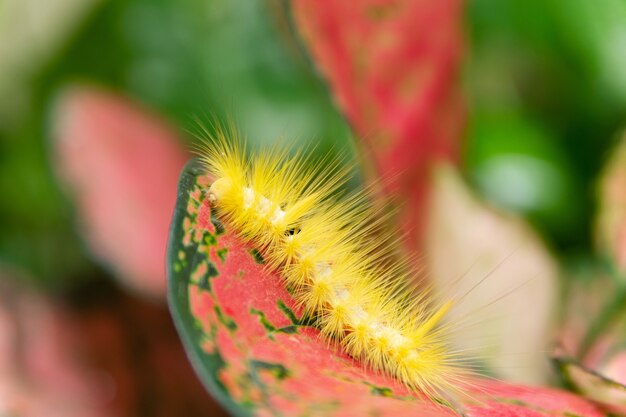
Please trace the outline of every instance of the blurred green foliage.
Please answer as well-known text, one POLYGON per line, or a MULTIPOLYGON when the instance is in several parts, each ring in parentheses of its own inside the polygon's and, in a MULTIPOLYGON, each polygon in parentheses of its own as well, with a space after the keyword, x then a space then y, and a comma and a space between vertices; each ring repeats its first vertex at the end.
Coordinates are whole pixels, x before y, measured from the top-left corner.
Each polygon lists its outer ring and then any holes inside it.
MULTIPOLYGON (((181 138, 194 140, 187 131, 197 131, 193 117, 231 116, 252 141, 260 142, 282 136, 319 143, 318 151, 323 152, 331 147, 337 152, 349 145, 349 130, 332 105, 325 87, 315 75, 298 40, 292 33, 285 4, 278 1, 136 0, 110 0, 97 5, 78 30, 37 73, 21 93, 30 96, 29 105, 6 126, 0 128, 0 260, 25 267, 41 282, 51 287, 61 287, 94 274, 94 270, 75 231, 71 206, 61 191, 54 176, 48 123, 55 96, 64 86, 77 81, 89 81, 117 90, 154 109, 181 129, 181 138)), ((8 103, 11 97, 0 98, 8 103)))
MULTIPOLYGON (((181 129, 182 136, 190 141, 194 115, 230 114, 255 142, 281 136, 320 141, 320 152, 333 145, 340 149, 348 146, 350 134, 292 30, 287 0, 110 0, 96 3, 78 27, 49 57, 41 61, 18 93, 0 96, 0 109, 12 109, 10 116, 0 116, 0 261, 24 266, 43 283, 55 288, 95 274, 76 231, 71 206, 61 191, 53 172, 49 139, 49 117, 56 93, 69 83, 86 80, 112 88, 150 106, 181 129)), ((471 0, 468 5, 467 22, 469 50, 466 75, 471 120, 464 156, 466 173, 482 196, 495 204, 527 216, 564 256, 590 251, 591 222, 594 211, 594 181, 607 152, 626 119, 626 75, 622 70, 626 55, 626 2, 622 0, 471 0)))
POLYGON ((626 3, 622 0, 472 0, 468 12, 468 28, 471 46, 466 75, 469 87, 471 122, 465 157, 469 177, 486 198, 500 206, 527 215, 564 256, 590 251, 592 220, 595 209, 595 181, 606 154, 626 121, 626 77, 622 63, 626 58, 626 3))

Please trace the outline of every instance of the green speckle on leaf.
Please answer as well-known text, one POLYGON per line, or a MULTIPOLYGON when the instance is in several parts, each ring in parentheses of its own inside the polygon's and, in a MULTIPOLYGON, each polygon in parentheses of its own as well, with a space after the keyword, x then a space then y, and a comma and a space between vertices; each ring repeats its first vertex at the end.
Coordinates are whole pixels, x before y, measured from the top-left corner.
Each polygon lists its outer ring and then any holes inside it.
POLYGON ((193 320, 194 326, 202 335, 202 337, 203 337, 207 336, 204 334, 203 327, 202 323, 196 318, 194 316, 193 320))
POLYGON ((196 282, 199 287, 205 290, 211 290, 211 286, 210 282, 211 278, 218 276, 219 272, 214 263, 207 260, 199 263, 195 271, 193 271, 191 276, 195 283, 196 282), (201 276, 195 276, 200 274, 201 272, 201 276))
POLYGON ((258 264, 265 264, 265 261, 263 257, 258 249, 255 248, 250 250, 250 253, 254 259, 258 264))
POLYGON ((266 316, 264 312, 257 309, 251 308, 250 313, 259 317, 259 320, 268 333, 268 336, 273 340, 272 333, 278 333, 292 334, 297 333, 298 324, 278 328, 269 321, 266 316))
POLYGON ((501 403, 511 404, 526 407, 528 407, 529 404, 521 400, 513 398, 498 398, 497 401, 501 403))
POLYGON ((371 390, 370 390, 373 395, 387 397, 391 397, 393 396, 393 392, 390 388, 384 387, 379 387, 371 385, 371 390))
POLYGON ((278 330, 287 333, 292 333, 297 331, 297 326, 315 327, 316 323, 316 317, 312 316, 305 316, 298 318, 291 308, 288 307, 282 300, 278 300, 277 303, 278 308, 287 316, 294 326, 288 326, 278 330), (293 328, 293 332, 289 330, 293 328))
POLYGON ((220 322, 226 326, 230 331, 236 331, 238 327, 236 322, 230 317, 228 316, 224 313, 223 312, 219 306, 215 306, 214 309, 218 318, 220 322))
POLYGON ((201 262, 197 264, 195 269, 191 272, 191 278, 192 282, 198 283, 199 287, 205 288, 206 284, 207 283, 203 283, 203 278, 204 280, 206 275, 207 269, 207 263, 205 262, 201 262))
POLYGON ((206 245, 211 246, 216 244, 217 242, 216 236, 210 233, 205 233, 204 236, 204 241, 206 245))
POLYGON ((214 277, 219 275, 219 272, 216 267, 214 263, 210 261, 207 261, 208 265, 207 276, 210 277, 214 277))
POLYGON ((271 323, 270 323, 266 316, 264 312, 257 309, 251 308, 250 311, 251 314, 259 316, 259 320, 260 322, 266 330, 268 332, 274 332, 278 329, 271 323))
POLYGON ((215 234, 218 235, 222 234, 225 230, 224 226, 219 219, 218 220, 215 214, 215 210, 211 210, 211 222, 215 228, 215 234))
POLYGON ((251 360, 250 363, 252 368, 257 372, 261 371, 265 371, 271 373, 276 379, 283 380, 289 376, 289 371, 284 365, 257 360, 251 360))
POLYGON ((216 251, 217 255, 223 263, 224 261, 225 263, 226 256, 228 252, 228 250, 227 248, 223 248, 216 251))
POLYGON ((297 318, 295 314, 282 300, 278 300, 277 303, 278 308, 287 316, 294 325, 299 325, 301 320, 297 318))
POLYGON ((294 325, 290 326, 286 326, 278 329, 277 331, 280 332, 287 334, 294 334, 298 332, 298 327, 294 325))

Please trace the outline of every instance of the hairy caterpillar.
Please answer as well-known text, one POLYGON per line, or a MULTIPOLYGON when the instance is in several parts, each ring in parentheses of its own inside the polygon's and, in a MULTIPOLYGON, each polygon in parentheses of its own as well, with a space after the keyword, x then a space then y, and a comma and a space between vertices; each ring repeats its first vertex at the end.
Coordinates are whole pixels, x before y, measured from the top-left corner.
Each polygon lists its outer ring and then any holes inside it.
POLYGON ((208 191, 208 197, 222 219, 233 227, 239 235, 261 247, 269 266, 280 273, 296 300, 308 314, 315 315, 321 332, 331 340, 336 340, 346 352, 372 369, 392 375, 412 389, 434 399, 451 392, 456 392, 467 376, 467 370, 459 365, 461 355, 446 344, 446 326, 442 321, 454 302, 435 303, 427 290, 415 291, 409 284, 409 261, 396 259, 391 253, 398 240, 395 231, 383 227, 386 217, 369 205, 370 195, 366 190, 347 194, 339 192, 352 172, 339 159, 327 158, 315 163, 301 153, 291 156, 288 149, 273 148, 252 153, 232 128, 227 132, 219 130, 200 147, 200 159, 214 180, 208 191))

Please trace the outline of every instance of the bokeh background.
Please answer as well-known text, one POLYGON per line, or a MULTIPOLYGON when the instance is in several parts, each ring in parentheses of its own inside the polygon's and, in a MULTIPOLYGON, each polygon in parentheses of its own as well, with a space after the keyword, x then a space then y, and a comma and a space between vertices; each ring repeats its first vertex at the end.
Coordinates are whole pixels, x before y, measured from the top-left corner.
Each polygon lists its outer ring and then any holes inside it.
MULTIPOLYGON (((0 415, 205 415, 218 409, 196 379, 182 351, 165 306, 164 245, 175 196, 176 176, 191 153, 199 120, 230 115, 251 142, 261 143, 279 138, 317 145, 316 152, 356 152, 359 133, 351 129, 293 20, 290 2, 285 0, 0 0, 0 399, 0 415)), ((457 75, 465 103, 463 136, 458 143, 457 170, 481 204, 516 218, 543 241, 549 255, 559 267, 559 290, 554 298, 557 328, 566 333, 569 306, 591 305, 598 310, 612 300, 610 293, 623 293, 621 242, 622 213, 625 209, 626 166, 618 148, 626 119, 626 3, 620 0, 470 0, 463 9, 463 59, 457 75), (594 285, 593 300, 576 298, 594 285)), ((448 244, 462 252, 464 240, 448 244)))

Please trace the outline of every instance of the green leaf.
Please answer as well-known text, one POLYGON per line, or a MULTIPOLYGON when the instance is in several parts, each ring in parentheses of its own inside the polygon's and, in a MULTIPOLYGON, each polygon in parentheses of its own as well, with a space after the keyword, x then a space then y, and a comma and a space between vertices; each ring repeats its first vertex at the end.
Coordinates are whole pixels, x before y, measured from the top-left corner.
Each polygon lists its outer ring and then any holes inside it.
POLYGON ((187 208, 193 207, 198 208, 201 199, 192 197, 192 191, 200 190, 202 176, 200 166, 196 160, 192 160, 186 165, 180 178, 177 202, 171 227, 167 254, 168 300, 173 319, 196 372, 209 392, 232 414, 238 416, 251 416, 249 411, 232 400, 223 384, 219 382, 218 373, 225 365, 224 360, 218 351, 211 352, 201 341, 211 339, 215 334, 207 334, 190 310, 189 287, 210 293, 210 280, 219 273, 206 256, 202 256, 201 249, 214 234, 202 234, 200 240, 191 239, 190 228, 197 223, 197 212, 194 216, 187 208), (205 265, 206 271, 200 269, 205 265), (182 241, 189 242, 186 246, 182 241))

